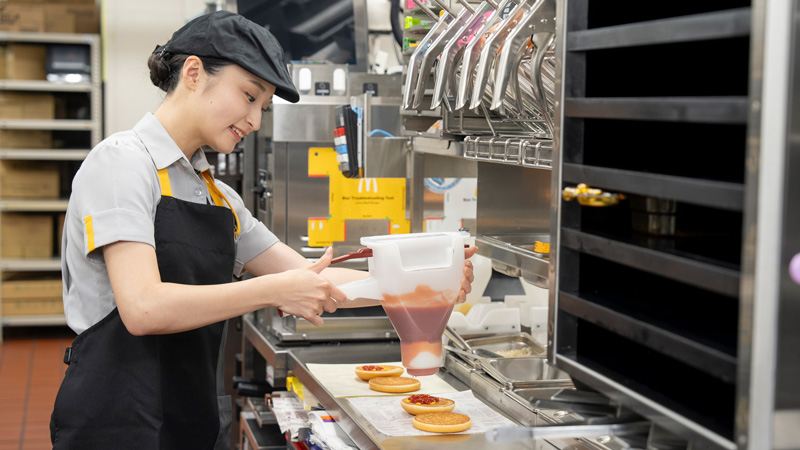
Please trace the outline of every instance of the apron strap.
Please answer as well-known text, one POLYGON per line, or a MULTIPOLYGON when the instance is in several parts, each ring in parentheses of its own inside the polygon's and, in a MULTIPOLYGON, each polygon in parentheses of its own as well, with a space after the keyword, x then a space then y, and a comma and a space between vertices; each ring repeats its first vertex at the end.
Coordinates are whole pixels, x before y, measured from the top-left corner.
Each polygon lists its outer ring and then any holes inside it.
POLYGON ((209 189, 212 199, 217 206, 223 206, 223 201, 228 205, 234 216, 236 225, 235 230, 235 235, 239 236, 241 230, 240 227, 240 223, 237 215, 232 205, 224 194, 221 192, 212 178, 209 170, 204 170, 201 174, 209 189))
MULTIPOLYGON (((235 236, 239 236, 241 231, 240 223, 237 215, 232 205, 225 195, 219 190, 210 174, 208 169, 200 173, 200 174, 207 186, 213 202, 217 206, 224 206, 226 203, 234 216, 235 222, 235 236)), ((173 197, 168 174, 168 168, 164 168, 157 171, 161 187, 161 196, 173 197)))

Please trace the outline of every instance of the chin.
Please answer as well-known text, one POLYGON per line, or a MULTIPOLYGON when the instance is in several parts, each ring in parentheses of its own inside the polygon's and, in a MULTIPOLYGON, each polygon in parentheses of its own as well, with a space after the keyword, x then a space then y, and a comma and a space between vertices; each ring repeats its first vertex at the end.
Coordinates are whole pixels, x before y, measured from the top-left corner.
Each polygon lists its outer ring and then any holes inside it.
POLYGON ((232 143, 229 139, 227 142, 218 142, 212 145, 208 145, 217 152, 224 154, 228 154, 232 153, 236 146, 236 143, 232 143))

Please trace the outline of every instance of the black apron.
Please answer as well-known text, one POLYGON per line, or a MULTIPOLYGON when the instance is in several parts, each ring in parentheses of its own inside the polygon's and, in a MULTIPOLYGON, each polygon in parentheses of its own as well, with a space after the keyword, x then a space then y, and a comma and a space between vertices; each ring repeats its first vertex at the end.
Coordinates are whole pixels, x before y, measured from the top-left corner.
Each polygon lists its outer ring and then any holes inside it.
MULTIPOLYGON (((162 449, 228 449, 230 444, 231 398, 220 391, 222 384, 221 350, 226 321, 185 332, 165 335, 133 336, 127 330, 115 308, 109 315, 76 337, 64 361, 70 363, 56 399, 50 426, 53 449, 162 449)), ((162 194, 155 216, 155 240, 158 263, 162 281, 195 285, 231 283, 235 257, 234 214, 226 207, 190 203, 162 194)))

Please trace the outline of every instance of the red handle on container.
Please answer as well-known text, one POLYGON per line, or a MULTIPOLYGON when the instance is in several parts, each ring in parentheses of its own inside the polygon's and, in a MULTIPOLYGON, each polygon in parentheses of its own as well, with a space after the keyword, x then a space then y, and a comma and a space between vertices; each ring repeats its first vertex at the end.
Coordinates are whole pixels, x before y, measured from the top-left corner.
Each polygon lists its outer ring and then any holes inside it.
POLYGON ((371 248, 363 248, 354 252, 350 252, 346 254, 332 259, 330 265, 345 261, 350 259, 371 257, 373 256, 373 252, 371 248))

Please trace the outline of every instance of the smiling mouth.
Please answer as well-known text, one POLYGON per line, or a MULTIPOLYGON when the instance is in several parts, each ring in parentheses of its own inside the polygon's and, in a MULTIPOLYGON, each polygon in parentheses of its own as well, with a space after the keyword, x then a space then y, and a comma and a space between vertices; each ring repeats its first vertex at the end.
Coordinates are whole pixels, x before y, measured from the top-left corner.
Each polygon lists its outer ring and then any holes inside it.
POLYGON ((240 140, 244 138, 245 136, 240 130, 232 126, 228 127, 238 136, 240 140))

